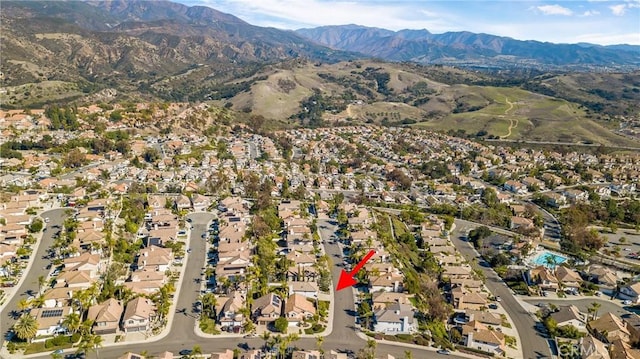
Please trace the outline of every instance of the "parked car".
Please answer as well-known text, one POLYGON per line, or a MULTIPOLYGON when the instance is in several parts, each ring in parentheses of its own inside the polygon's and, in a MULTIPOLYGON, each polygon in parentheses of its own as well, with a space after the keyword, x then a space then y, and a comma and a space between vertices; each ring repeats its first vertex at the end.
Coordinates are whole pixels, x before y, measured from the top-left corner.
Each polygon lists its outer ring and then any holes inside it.
POLYGON ((438 354, 445 355, 449 355, 450 353, 449 351, 444 349, 441 349, 437 351, 438 354))
POLYGON ((631 305, 632 303, 632 301, 630 300, 624 300, 623 303, 625 305, 631 305))

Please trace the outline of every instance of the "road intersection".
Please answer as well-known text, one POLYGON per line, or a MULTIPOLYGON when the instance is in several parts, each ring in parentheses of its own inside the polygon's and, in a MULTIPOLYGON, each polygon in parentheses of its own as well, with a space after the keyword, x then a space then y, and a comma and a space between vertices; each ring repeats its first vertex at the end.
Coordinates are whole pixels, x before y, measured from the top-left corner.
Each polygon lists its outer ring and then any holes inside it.
MULTIPOLYGON (((201 267, 205 264, 206 250, 205 243, 200 237, 208 230, 208 224, 214 217, 209 213, 193 213, 188 216, 191 220, 191 227, 189 245, 192 250, 185 259, 185 269, 175 295, 176 303, 171 314, 165 331, 154 337, 139 341, 109 344, 90 356, 102 358, 116 358, 127 352, 146 352, 152 355, 168 351, 176 353, 183 349, 189 349, 197 344, 206 353, 238 348, 261 348, 264 344, 264 340, 256 338, 244 338, 240 335, 234 336, 225 335, 215 338, 203 338, 196 335, 197 316, 191 313, 192 306, 198 299, 201 287, 198 282, 201 277, 201 267)), ((366 346, 366 337, 356 329, 354 313, 354 292, 350 289, 334 292, 334 301, 333 323, 329 326, 331 332, 324 335, 323 349, 354 353, 366 346)), ((40 260, 35 262, 23 285, 2 313, 3 317, 2 326, 3 333, 7 333, 14 321, 5 320, 17 306, 17 302, 29 290, 37 290, 37 281, 32 280, 43 273, 48 260, 42 259, 53 240, 52 233, 48 231, 41 242, 36 254, 40 260)), ((331 267, 333 283, 337 283, 341 270, 342 251, 338 243, 328 241, 337 231, 337 225, 330 220, 319 220, 318 225, 327 255, 334 260, 331 267)), ((411 352, 413 358, 435 358, 440 357, 435 348, 407 344, 378 341, 376 348, 377 356, 390 354, 398 358, 404 358, 406 352, 411 352)), ((294 342, 292 346, 305 349, 317 349, 316 339, 307 337, 294 342)), ((46 212, 50 219, 50 225, 62 225, 64 210, 46 212)), ((455 359, 470 358, 470 355, 456 353, 446 357, 455 359)), ((50 358, 50 352, 26 356, 30 358, 50 358)), ((26 357, 20 355, 6 357, 11 358, 26 357)), ((69 349, 65 353, 74 351, 69 349)))

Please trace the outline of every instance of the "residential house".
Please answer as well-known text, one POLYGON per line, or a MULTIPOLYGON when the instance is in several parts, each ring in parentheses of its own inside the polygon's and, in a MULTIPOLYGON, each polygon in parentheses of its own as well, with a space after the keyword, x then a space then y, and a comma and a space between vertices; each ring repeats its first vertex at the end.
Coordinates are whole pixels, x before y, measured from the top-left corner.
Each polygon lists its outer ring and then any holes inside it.
POLYGON ((407 305, 411 304, 409 295, 405 293, 389 292, 374 292, 372 295, 372 299, 373 305, 372 309, 375 311, 381 309, 386 308, 395 303, 407 305))
POLYGON ((640 282, 635 282, 635 283, 621 287, 620 290, 619 294, 620 298, 627 300, 629 300, 633 303, 640 304, 640 282))
POLYGON ((348 353, 339 353, 334 350, 330 350, 329 353, 325 353, 325 359, 348 359, 347 354, 348 353))
POLYGON ((66 317, 73 312, 73 308, 69 306, 64 307, 50 308, 35 308, 30 310, 29 315, 36 319, 37 325, 36 337, 41 336, 49 336, 57 334, 65 333, 66 329, 61 325, 66 317))
MULTIPOLYGON (((221 328, 224 329, 229 328, 227 327, 236 328, 242 326, 244 319, 244 315, 240 312, 245 306, 245 296, 239 292, 233 291, 228 299, 226 298, 218 316, 221 328)), ((221 301, 224 298, 220 298, 221 301)))
POLYGON ((558 281, 560 285, 564 287, 565 291, 572 291, 577 293, 583 281, 580 275, 575 271, 567 267, 563 266, 557 266, 555 270, 555 276, 558 281))
POLYGON ((510 222, 510 229, 514 230, 515 229, 530 229, 534 228, 534 223, 531 219, 522 217, 512 216, 510 222))
POLYGON ((262 352, 261 350, 254 349, 243 353, 240 355, 239 359, 263 359, 262 352))
POLYGON ((298 326, 305 320, 313 317, 316 313, 316 309, 314 304, 306 297, 302 295, 298 294, 291 294, 287 300, 284 307, 284 315, 288 321, 290 326, 298 326))
POLYGON ((374 313, 374 331, 390 334, 408 334, 414 332, 417 327, 417 320, 414 319, 414 309, 411 305, 405 304, 394 303, 384 308, 380 309, 374 313))
POLYGON ((464 317, 467 324, 468 323, 474 321, 487 325, 498 327, 502 325, 502 317, 498 314, 486 311, 466 309, 464 313, 464 317))
POLYGON ((79 256, 66 258, 63 263, 64 265, 63 272, 72 271, 89 271, 91 278, 96 277, 101 270, 102 270, 101 257, 99 254, 93 254, 86 252, 79 256))
POLYGON ((165 248, 152 245, 148 247, 141 250, 140 251, 137 262, 137 267, 140 271, 142 269, 146 269, 153 270, 163 272, 167 271, 170 267, 173 260, 173 251, 169 248, 165 248))
POLYGON ((465 346, 475 349, 481 350, 498 355, 502 355, 506 350, 505 339, 504 334, 498 331, 488 329, 488 327, 477 321, 473 321, 462 326, 462 333, 465 346))
POLYGON ((504 190, 517 194, 526 194, 527 192, 527 188, 524 184, 517 181, 511 180, 509 180, 505 182, 503 186, 504 190))
POLYGON ((557 291, 559 287, 558 280, 550 269, 543 265, 533 268, 528 271, 529 282, 533 284, 537 284, 540 289, 544 291, 557 291))
POLYGON ((589 334, 581 339, 579 348, 580 359, 610 359, 610 357, 608 349, 604 343, 593 336, 589 334))
POLYGON ((387 274, 383 273, 383 274, 376 276, 372 274, 369 275, 369 282, 370 292, 377 292, 381 291, 392 292, 404 292, 403 282, 404 278, 401 274, 387 274))
POLYGON ((229 349, 224 350, 226 351, 220 352, 214 352, 210 354, 209 358, 212 359, 234 359, 234 352, 231 350, 229 349))
POLYGON ((547 192, 549 193, 545 193, 544 197, 546 198, 546 203, 550 206, 556 208, 561 208, 565 206, 567 202, 567 198, 562 194, 553 192, 547 192))
POLYGON ((566 306, 560 306, 557 311, 551 314, 551 316, 556 322, 559 328, 560 327, 571 325, 580 331, 586 333, 587 331, 585 320, 585 317, 579 310, 575 305, 568 305, 566 306))
POLYGON ((629 343, 621 339, 616 339, 611 343, 610 347, 610 351, 611 359, 640 359, 640 349, 636 349, 632 347, 629 343))
POLYGON ((122 320, 122 325, 124 333, 133 332, 144 332, 149 331, 156 316, 156 309, 154 304, 150 299, 142 297, 137 297, 137 298, 130 300, 127 304, 122 320))
POLYGON ((308 298, 317 298, 319 290, 318 284, 314 282, 302 281, 289 281, 287 284, 290 294, 298 294, 304 296, 308 298))
POLYGON ((291 359, 321 359, 322 357, 320 352, 316 350, 312 350, 308 351, 306 350, 302 351, 300 350, 296 350, 298 351, 293 351, 291 359))
POLYGON ((618 281, 617 275, 613 271, 606 267, 598 266, 591 266, 588 271, 587 275, 590 281, 592 282, 610 287, 615 287, 618 281))
POLYGON ((44 294, 44 303, 43 307, 48 308, 69 306, 72 302, 72 299, 76 297, 77 293, 85 288, 77 287, 60 287, 58 288, 54 288, 47 290, 44 294))
POLYGON ((282 315, 283 306, 282 299, 277 295, 273 293, 269 293, 255 300, 251 306, 252 314, 252 319, 259 324, 267 324, 273 322, 282 315))
POLYGON ((55 283, 54 287, 61 287, 78 288, 83 289, 87 288, 92 284, 99 278, 95 277, 91 277, 91 271, 71 271, 69 272, 63 272, 55 278, 55 283))
POLYGON ((98 335, 109 334, 113 334, 117 333, 122 315, 124 310, 122 304, 116 299, 111 298, 99 304, 91 306, 88 311, 87 319, 92 320, 94 324, 92 328, 93 333, 98 335))
POLYGON ((634 313, 630 313, 628 314, 623 314, 622 318, 627 328, 630 333, 631 338, 635 338, 640 341, 640 315, 634 313))
POLYGON ((629 341, 630 337, 630 333, 621 319, 614 314, 610 313, 605 313, 599 318, 588 322, 588 327, 593 334, 599 339, 606 343, 611 343, 617 339, 621 339, 624 341, 629 341))
POLYGON ((584 202, 588 200, 588 192, 576 189, 569 189, 564 191, 564 194, 570 202, 574 203, 579 202, 584 202))

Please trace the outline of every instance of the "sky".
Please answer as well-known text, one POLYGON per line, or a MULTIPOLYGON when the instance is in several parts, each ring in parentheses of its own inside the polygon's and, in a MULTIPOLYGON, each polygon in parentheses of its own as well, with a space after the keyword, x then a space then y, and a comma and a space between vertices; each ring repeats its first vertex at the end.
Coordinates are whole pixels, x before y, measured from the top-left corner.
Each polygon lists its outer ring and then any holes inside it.
POLYGON ((392 30, 409 29, 426 29, 434 34, 450 31, 467 31, 512 37, 521 40, 534 40, 561 43, 571 43, 586 42, 604 45, 617 44, 627 44, 640 45, 640 0, 590 0, 586 1, 570 0, 560 1, 474 0, 266 0, 176 0, 187 5, 204 5, 236 16, 254 25, 288 29, 295 29, 328 25, 355 24, 392 30))

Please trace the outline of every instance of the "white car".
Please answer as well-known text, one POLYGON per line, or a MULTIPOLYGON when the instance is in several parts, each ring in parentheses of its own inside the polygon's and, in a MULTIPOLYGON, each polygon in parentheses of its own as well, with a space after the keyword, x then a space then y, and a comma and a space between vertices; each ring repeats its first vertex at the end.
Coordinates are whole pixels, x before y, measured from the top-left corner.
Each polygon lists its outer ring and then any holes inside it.
POLYGON ((45 223, 49 223, 50 222, 50 218, 49 217, 45 217, 44 220, 45 223))
POLYGON ((625 305, 630 305, 632 304, 631 300, 624 300, 623 303, 625 305))

